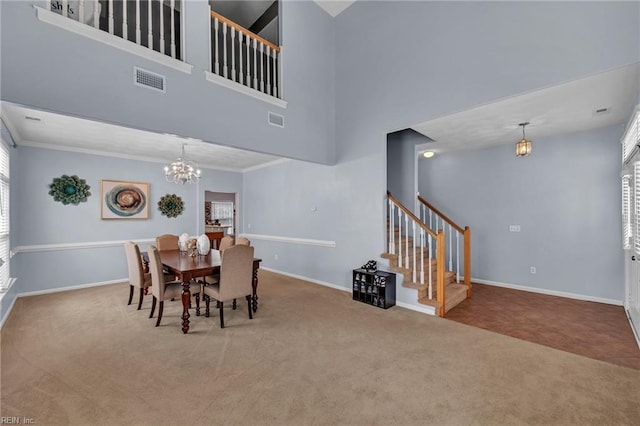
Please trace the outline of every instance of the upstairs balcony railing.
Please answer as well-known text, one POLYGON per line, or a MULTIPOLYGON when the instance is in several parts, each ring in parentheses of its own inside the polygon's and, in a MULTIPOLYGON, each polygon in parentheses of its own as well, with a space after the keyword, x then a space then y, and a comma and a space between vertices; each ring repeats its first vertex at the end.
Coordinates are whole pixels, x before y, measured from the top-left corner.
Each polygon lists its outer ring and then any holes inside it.
POLYGON ((210 27, 212 54, 211 61, 211 72, 219 76, 278 99, 281 98, 280 69, 280 47, 274 44, 214 11, 210 11, 210 27))
POLYGON ((181 43, 180 12, 182 8, 182 0, 48 0, 48 9, 63 16, 106 32, 115 36, 132 42, 176 59, 182 60, 181 43))

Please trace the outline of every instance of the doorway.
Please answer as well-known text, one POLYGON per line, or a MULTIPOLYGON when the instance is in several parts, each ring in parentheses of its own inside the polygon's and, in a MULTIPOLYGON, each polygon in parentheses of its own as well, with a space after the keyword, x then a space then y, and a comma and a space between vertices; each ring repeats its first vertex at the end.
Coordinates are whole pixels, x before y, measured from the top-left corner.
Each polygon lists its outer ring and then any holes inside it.
POLYGON ((221 192, 205 191, 204 212, 204 226, 205 232, 222 232, 226 235, 233 236, 236 234, 238 228, 237 211, 237 193, 227 193, 221 192))

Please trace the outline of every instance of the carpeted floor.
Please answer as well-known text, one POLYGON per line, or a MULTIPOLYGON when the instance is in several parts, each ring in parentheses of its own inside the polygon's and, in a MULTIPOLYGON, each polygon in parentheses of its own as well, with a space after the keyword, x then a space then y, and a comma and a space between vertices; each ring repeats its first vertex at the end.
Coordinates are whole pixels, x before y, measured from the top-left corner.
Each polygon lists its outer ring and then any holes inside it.
POLYGON ((235 424, 270 425, 372 425, 551 424, 632 425, 640 423, 640 371, 602 362, 450 321, 395 307, 386 311, 352 301, 350 294, 261 270, 260 275, 260 306, 253 320, 248 320, 244 303, 237 311, 225 311, 226 329, 219 329, 218 318, 192 317, 192 333, 183 336, 180 329, 181 302, 167 303, 162 325, 157 329, 148 317, 151 299, 145 299, 142 312, 126 304, 128 285, 120 284, 18 299, 1 333, 1 416, 31 417, 38 425, 116 425, 235 424))

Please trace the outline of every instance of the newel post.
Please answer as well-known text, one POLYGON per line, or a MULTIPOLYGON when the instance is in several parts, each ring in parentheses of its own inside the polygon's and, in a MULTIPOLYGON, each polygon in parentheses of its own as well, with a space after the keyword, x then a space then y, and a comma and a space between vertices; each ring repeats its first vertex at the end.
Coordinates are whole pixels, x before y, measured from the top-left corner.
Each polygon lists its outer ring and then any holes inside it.
POLYGON ((437 278, 437 300, 440 305, 438 314, 441 318, 445 316, 445 305, 446 301, 444 280, 445 272, 445 238, 444 231, 441 229, 437 232, 436 243, 437 278))
POLYGON ((470 298, 472 293, 471 276, 471 231, 469 227, 470 226, 466 226, 463 233, 464 239, 464 282, 467 287, 467 298, 470 298))

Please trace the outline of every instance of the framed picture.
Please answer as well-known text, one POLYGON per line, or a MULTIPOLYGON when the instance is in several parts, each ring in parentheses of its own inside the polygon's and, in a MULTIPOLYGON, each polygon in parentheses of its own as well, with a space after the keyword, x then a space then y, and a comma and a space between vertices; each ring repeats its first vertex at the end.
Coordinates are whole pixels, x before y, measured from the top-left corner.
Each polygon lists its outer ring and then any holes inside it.
POLYGON ((117 181, 111 180, 101 180, 101 219, 148 219, 149 215, 149 184, 140 182, 117 181))

